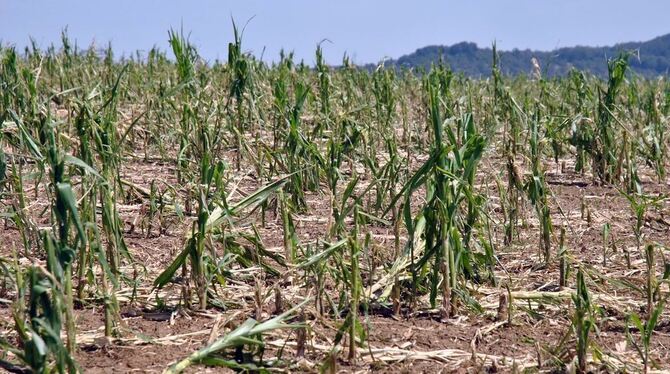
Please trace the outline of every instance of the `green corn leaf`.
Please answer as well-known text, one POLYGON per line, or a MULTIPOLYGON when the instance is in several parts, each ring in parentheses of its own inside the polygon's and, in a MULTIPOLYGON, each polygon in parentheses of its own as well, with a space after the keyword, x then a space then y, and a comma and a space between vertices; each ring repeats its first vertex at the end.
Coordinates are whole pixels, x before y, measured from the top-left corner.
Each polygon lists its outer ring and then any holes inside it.
POLYGON ((172 374, 181 372, 190 366, 202 362, 215 353, 230 347, 246 345, 262 345, 263 343, 255 337, 269 331, 281 329, 302 327, 297 324, 286 324, 285 321, 293 317, 296 311, 303 307, 310 300, 308 299, 282 314, 261 323, 250 318, 237 328, 224 336, 218 339, 208 346, 193 353, 185 359, 169 367, 164 373, 172 374))
POLYGON ((187 245, 172 262, 154 281, 153 285, 157 288, 161 288, 170 282, 176 272, 185 262, 189 254, 191 246, 187 245))
POLYGON ((66 205, 67 208, 70 212, 71 217, 74 222, 78 235, 78 239, 84 246, 86 242, 86 237, 80 217, 78 212, 77 205, 77 201, 75 197, 70 184, 68 183, 57 183, 56 187, 59 194, 66 205))
POLYGON ((15 122, 20 132, 22 140, 27 144, 32 155, 36 158, 42 160, 43 156, 38 146, 30 135, 27 131, 21 120, 18 115, 14 111, 10 109, 9 111, 10 115, 15 122))
POLYGON ((324 260, 332 254, 339 249, 343 247, 347 244, 347 239, 343 239, 331 245, 323 251, 316 254, 312 256, 302 263, 298 264, 298 269, 303 269, 311 267, 311 266, 324 260))
POLYGON ((88 173, 94 176, 100 180, 104 182, 104 178, 91 166, 82 160, 74 156, 70 155, 64 155, 63 161, 68 164, 78 167, 88 173))
POLYGON ((650 343, 652 335, 657 324, 660 316, 664 310, 665 306, 665 300, 658 302, 655 308, 646 324, 646 328, 644 331, 644 338, 646 342, 647 347, 650 343))
POLYGON ((261 188, 227 209, 220 207, 215 208, 210 215, 206 224, 207 232, 211 231, 212 228, 220 226, 225 220, 240 213, 244 210, 250 208, 254 209, 274 193, 285 184, 294 173, 285 176, 261 188))

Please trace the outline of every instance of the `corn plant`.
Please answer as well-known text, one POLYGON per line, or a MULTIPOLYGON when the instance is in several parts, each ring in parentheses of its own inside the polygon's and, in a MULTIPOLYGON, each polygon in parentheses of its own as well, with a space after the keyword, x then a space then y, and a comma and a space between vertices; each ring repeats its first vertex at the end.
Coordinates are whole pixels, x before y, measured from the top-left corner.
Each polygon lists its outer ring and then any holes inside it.
POLYGON ((33 160, 41 162, 36 162, 40 179, 44 171, 43 156, 38 145, 29 132, 22 120, 14 110, 9 110, 8 114, 14 121, 18 134, 13 134, 10 132, 4 134, 6 144, 17 150, 25 149, 29 152, 27 156, 21 156, 13 155, 9 158, 11 170, 11 174, 4 183, 8 182, 9 190, 14 192, 15 199, 11 204, 10 210, 12 220, 20 232, 24 248, 24 253, 28 255, 33 249, 39 245, 40 238, 38 233, 37 226, 28 213, 28 201, 25 190, 24 173, 25 166, 23 160, 33 160))
POLYGON ((600 91, 598 109, 598 114, 596 128, 590 150, 594 166, 594 171, 598 178, 603 182, 614 183, 618 176, 616 174, 618 149, 615 141, 617 132, 615 126, 616 124, 614 116, 617 94, 625 78, 625 74, 628 66, 628 55, 622 55, 615 59, 608 61, 608 86, 606 91, 600 91))
POLYGON ((575 311, 572 320, 572 325, 576 338, 576 345, 578 364, 578 369, 580 373, 585 373, 587 365, 587 353, 590 345, 589 334, 595 327, 595 322, 593 318, 591 300, 585 280, 583 271, 580 266, 578 270, 576 284, 577 286, 576 293, 571 296, 575 307, 575 311))
POLYGON ((605 223, 603 226, 602 234, 603 240, 603 267, 607 267, 607 252, 610 246, 611 225, 609 223, 605 223))
POLYGON ((321 43, 318 44, 316 51, 316 71, 318 78, 318 93, 320 108, 321 119, 314 129, 313 134, 318 140, 322 137, 324 128, 326 129, 330 128, 332 110, 330 101, 333 88, 329 68, 325 63, 323 57, 323 51, 321 47, 321 43))
MULTIPOLYGON (((154 286, 158 288, 163 287, 171 281, 177 270, 186 265, 186 259, 190 259, 192 279, 197 288, 199 303, 199 307, 204 309, 208 306, 208 294, 213 276, 205 264, 212 260, 205 250, 205 243, 211 234, 221 230, 222 225, 233 220, 236 216, 241 214, 248 209, 252 211, 256 209, 274 193, 280 190, 286 183, 290 175, 264 186, 235 204, 230 205, 225 201, 211 200, 202 194, 200 204, 201 210, 197 220, 194 224, 191 232, 187 237, 185 247, 172 262, 154 281, 154 286)), ((203 162, 207 184, 203 185, 209 189, 215 186, 213 182, 220 181, 221 165, 211 169, 203 162)), ((223 199, 226 195, 220 195, 223 199)))
POLYGON ((646 103, 645 113, 647 118, 645 120, 646 126, 643 131, 642 142, 644 145, 643 153, 647 161, 654 169, 660 184, 666 175, 665 163, 664 161, 667 157, 668 148, 666 135, 667 127, 662 125, 664 119, 663 114, 660 109, 660 101, 657 93, 653 89, 649 94, 646 103))
POLYGON ((3 133, 3 127, 4 119, 0 116, 0 198, 4 197, 7 183, 7 158, 5 153, 3 149, 4 148, 3 133))
POLYGON ((196 49, 191 45, 183 34, 170 30, 169 35, 169 40, 171 47, 176 59, 176 66, 179 80, 179 84, 174 90, 183 92, 182 116, 180 122, 179 146, 177 162, 177 178, 180 183, 186 178, 182 174, 187 173, 189 149, 188 146, 188 136, 192 131, 191 125, 192 125, 189 108, 190 101, 197 93, 195 77, 195 64, 198 58, 196 49))
POLYGON ((243 146, 243 140, 245 132, 245 127, 243 107, 245 93, 250 90, 252 75, 252 71, 251 64, 248 57, 242 52, 242 33, 239 33, 237 27, 233 21, 234 42, 228 44, 228 66, 232 74, 232 81, 230 87, 229 100, 226 106, 229 106, 231 98, 235 98, 235 111, 234 118, 235 126, 233 129, 236 139, 237 146, 236 161, 236 169, 240 170, 241 166, 243 146))
POLYGON ((473 182, 477 164, 482 155, 485 145, 484 138, 477 134, 473 121, 467 121, 467 136, 459 139, 449 126, 448 122, 444 122, 437 89, 438 85, 432 75, 426 83, 428 94, 430 119, 434 140, 430 159, 418 170, 401 191, 405 196, 404 212, 405 222, 408 231, 414 294, 419 280, 419 274, 432 259, 433 264, 430 276, 430 296, 431 304, 435 304, 439 284, 441 288, 443 317, 448 317, 455 313, 455 298, 458 278, 462 275, 471 275, 474 264, 469 252, 463 250, 462 232, 468 219, 461 215, 461 204, 474 198, 473 182), (416 219, 412 219, 410 204, 412 193, 424 183, 427 187, 427 202, 416 219), (425 252, 416 264, 413 241, 414 236, 422 234, 414 231, 420 219, 425 219, 425 252), (445 131, 447 135, 446 144, 443 135, 445 131))
POLYGON ((296 256, 296 249, 299 245, 293 221, 293 216, 291 203, 285 196, 282 189, 280 189, 278 195, 280 207, 283 230, 284 252, 284 257, 288 263, 292 263, 296 256))
POLYGON ((559 264, 559 287, 563 288, 567 286, 567 280, 569 276, 569 268, 570 270, 569 261, 569 255, 568 250, 565 244, 565 227, 562 226, 560 231, 559 248, 558 252, 559 264))
POLYGON ((350 268, 348 281, 350 290, 350 300, 349 311, 347 318, 343 327, 349 326, 348 360, 356 360, 356 346, 357 348, 356 338, 359 334, 357 333, 363 331, 358 317, 359 311, 359 304, 361 296, 362 283, 360 273, 359 257, 361 253, 361 247, 359 235, 360 216, 357 204, 353 211, 354 225, 353 231, 348 240, 350 268))
POLYGON ((337 257, 339 253, 344 251, 348 243, 348 239, 343 239, 333 243, 323 243, 327 246, 320 252, 315 252, 308 246, 305 252, 305 259, 298 264, 297 268, 305 272, 305 279, 310 280, 309 274, 312 274, 316 279, 316 284, 306 284, 306 286, 315 286, 317 296, 315 300, 317 312, 322 316, 325 312, 325 308, 323 304, 323 297, 330 299, 328 301, 332 308, 333 313, 337 314, 337 309, 331 299, 323 289, 325 278, 329 273, 333 273, 332 268, 327 261, 332 257, 337 257))
MULTIPOLYGON (((0 346, 15 355, 22 364, 28 367, 30 372, 43 373, 56 371, 60 373, 69 372, 74 373, 77 369, 72 356, 61 339, 60 333, 63 323, 63 291, 49 268, 60 269, 55 251, 56 243, 46 232, 43 236, 45 247, 49 261, 47 268, 30 267, 27 272, 27 280, 24 280, 19 268, 17 272, 16 280, 20 295, 24 294, 24 288, 29 294, 27 311, 23 305, 23 300, 18 301, 14 311, 15 330, 17 330, 20 346, 13 346, 0 338, 0 346)), ((26 372, 22 368, 0 358, 1 366, 7 369, 11 368, 21 372, 26 372)))
POLYGON ((307 138, 302 132, 300 126, 300 117, 309 93, 309 89, 302 83, 298 82, 295 87, 295 102, 288 111, 288 124, 289 128, 286 135, 285 144, 287 151, 287 167, 289 172, 298 172, 293 174, 289 188, 291 192, 292 202, 295 208, 303 212, 306 208, 306 204, 304 198, 304 192, 309 182, 303 179, 307 175, 303 169, 309 165, 303 162, 310 159, 312 148, 307 138))
POLYGON ((658 207, 660 202, 662 202, 669 198, 663 195, 659 196, 654 196, 642 194, 631 193, 627 193, 621 190, 618 191, 628 200, 632 212, 635 219, 633 227, 633 231, 636 239, 636 244, 638 251, 642 252, 641 248, 643 239, 643 234, 642 230, 646 217, 646 213, 650 207, 658 207))
POLYGON ((650 365, 654 366, 654 363, 651 359, 649 349, 650 351, 651 342, 654 331, 659 321, 659 319, 665 307, 665 300, 661 300, 656 306, 650 314, 647 320, 643 321, 636 313, 630 314, 627 318, 627 322, 625 328, 626 336, 628 341, 636 350, 643 362, 643 372, 647 373, 650 365), (639 338, 636 339, 630 331, 630 325, 634 326, 637 330, 639 334, 639 338))
POLYGON ((117 168, 112 165, 118 165, 118 160, 109 160, 110 152, 108 139, 98 127, 98 123, 93 120, 93 115, 87 104, 83 103, 75 121, 80 145, 79 152, 81 159, 86 166, 95 164, 94 148, 102 160, 108 160, 109 166, 102 166, 107 179, 96 173, 83 173, 82 180, 89 194, 82 201, 80 205, 80 212, 83 222, 89 222, 86 226, 89 245, 88 250, 81 250, 78 257, 77 288, 77 297, 83 300, 86 296, 85 289, 88 283, 89 278, 93 278, 95 263, 99 264, 102 268, 101 285, 104 300, 105 318, 105 335, 110 336, 117 333, 116 328, 120 319, 118 312, 119 308, 114 292, 119 286, 119 253, 123 253, 129 258, 122 231, 122 227, 116 207, 116 199, 115 194, 111 186, 116 184, 119 177, 117 168), (103 230, 107 238, 107 250, 103 249, 101 235, 96 224, 98 221, 97 204, 100 198, 103 213, 101 219, 103 230))
MULTIPOLYGON (((8 347, 35 372, 47 372, 52 364, 58 372, 75 372, 77 369, 72 356, 76 348, 73 302, 72 267, 78 251, 86 250, 87 238, 79 215, 77 201, 71 186, 67 172, 68 165, 75 165, 91 172, 95 171, 79 159, 63 153, 58 140, 56 124, 50 117, 46 116, 42 120, 41 132, 44 139, 44 154, 36 146, 33 150, 34 154, 48 164, 50 171, 51 209, 53 220, 53 230, 44 230, 41 234, 41 246, 46 253, 47 261, 46 269, 35 266, 30 268, 28 279, 25 283, 20 275, 21 270, 17 269, 17 285, 20 289, 19 295, 24 294, 23 287, 29 290, 29 307, 27 311, 22 307, 15 309, 15 321, 23 352, 14 347, 8 347), (66 334, 66 344, 62 342, 60 332, 64 326, 66 334)), ((25 137, 34 145, 29 136, 25 137)))
POLYGON ((573 69, 569 74, 571 86, 571 91, 575 93, 576 100, 575 109, 576 114, 574 119, 571 124, 571 134, 570 143, 576 147, 576 154, 575 171, 584 173, 587 165, 587 153, 590 147, 593 142, 594 134, 592 127, 588 124, 587 119, 583 117, 583 113, 587 108, 586 106, 592 95, 589 89, 587 79, 584 73, 573 69))
POLYGON ((532 175, 525 187, 528 192, 529 199, 535 208, 540 226, 540 243, 539 247, 543 255, 545 264, 549 264, 551 253, 551 235, 553 231, 550 214, 547 196, 549 193, 545 180, 544 172, 541 163, 541 140, 539 130, 539 119, 537 114, 535 119, 531 121, 530 151, 530 155, 532 166, 532 175))

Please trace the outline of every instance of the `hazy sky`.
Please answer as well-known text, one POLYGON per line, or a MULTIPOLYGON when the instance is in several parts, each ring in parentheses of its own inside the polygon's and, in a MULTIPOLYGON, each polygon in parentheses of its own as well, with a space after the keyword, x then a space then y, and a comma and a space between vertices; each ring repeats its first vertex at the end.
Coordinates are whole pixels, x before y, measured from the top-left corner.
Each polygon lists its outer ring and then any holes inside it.
POLYGON ((69 35, 81 46, 87 46, 94 40, 99 47, 110 41, 118 54, 150 49, 154 44, 166 50, 168 28, 183 26, 203 57, 209 60, 227 57, 227 44, 232 38, 231 16, 242 26, 253 16, 245 31, 243 42, 244 49, 260 56, 265 47, 264 60, 276 59, 281 48, 295 51, 297 58, 312 64, 316 44, 327 37, 332 43, 323 44, 325 57, 329 63, 338 64, 346 51, 358 63, 378 62, 385 57, 399 57, 423 46, 471 41, 486 47, 496 40, 501 49, 524 48, 548 50, 558 47, 578 45, 607 45, 625 41, 642 41, 670 32, 670 0, 530 0, 388 1, 342 0, 242 0, 234 1, 182 0, 127 0, 105 1, 83 0, 38 1, 30 0, 0 0, 0 42, 22 47, 28 44, 30 35, 43 47, 59 42, 61 28, 68 26, 69 35))

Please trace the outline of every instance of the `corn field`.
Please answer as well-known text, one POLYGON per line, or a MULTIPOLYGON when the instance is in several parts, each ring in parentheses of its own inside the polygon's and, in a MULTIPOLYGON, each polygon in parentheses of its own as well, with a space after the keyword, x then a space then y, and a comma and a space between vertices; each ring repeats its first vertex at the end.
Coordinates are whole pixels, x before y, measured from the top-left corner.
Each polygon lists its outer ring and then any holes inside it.
POLYGON ((531 77, 505 77, 494 45, 490 77, 472 78, 451 71, 447 61, 437 62, 427 71, 356 67, 346 55, 338 66, 327 66, 318 44, 313 65, 295 61, 291 53, 282 53, 276 63, 264 63, 245 51, 242 34, 235 26, 226 62, 205 62, 183 31, 168 32, 170 50, 118 58, 112 50, 80 49, 63 33, 60 47, 0 48, 0 368, 15 373, 251 371, 255 372, 450 371, 477 372, 660 372, 670 370, 670 314, 665 306, 670 290, 670 188, 669 166, 670 84, 665 78, 643 79, 628 67, 628 52, 605 60, 610 75, 606 81, 576 70, 564 77, 544 79, 538 65, 531 77))

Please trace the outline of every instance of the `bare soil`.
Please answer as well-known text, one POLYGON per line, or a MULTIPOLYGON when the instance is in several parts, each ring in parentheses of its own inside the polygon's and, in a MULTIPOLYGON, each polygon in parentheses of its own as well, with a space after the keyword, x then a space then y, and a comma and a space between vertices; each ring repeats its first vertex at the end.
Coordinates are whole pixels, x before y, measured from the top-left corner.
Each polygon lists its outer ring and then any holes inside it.
MULTIPOLYGON (((401 316, 393 316, 389 305, 374 305, 361 316, 368 334, 367 346, 355 362, 346 360, 346 349, 335 356, 336 372, 509 372, 513 370, 512 360, 539 364, 544 371, 560 370, 552 356, 564 338, 568 354, 574 354, 574 338, 570 328, 573 309, 569 296, 556 303, 516 300, 512 325, 495 320, 498 298, 505 284, 513 291, 558 291, 558 261, 545 268, 539 268, 539 230, 533 209, 528 205, 521 215, 518 238, 507 248, 498 239, 496 272, 500 285, 470 285, 472 295, 482 304, 483 312, 477 313, 461 308, 456 318, 441 321, 438 312, 428 308, 424 298, 413 311, 404 304, 401 316), (503 358, 495 364, 479 356, 455 361, 439 357, 444 349, 503 358), (395 349, 406 353, 405 359, 382 352, 364 353, 374 349, 395 349)), ((184 235, 193 217, 180 218, 166 213, 162 227, 155 218, 150 234, 141 226, 146 210, 146 199, 131 196, 137 192, 126 186, 129 199, 119 206, 126 232, 126 243, 136 263, 137 285, 135 302, 128 303, 132 288, 126 283, 120 293, 124 335, 116 339, 103 338, 103 310, 96 300, 81 300, 76 311, 78 334, 77 362, 86 373, 159 373, 171 364, 206 345, 214 325, 226 321, 218 336, 256 314, 253 301, 254 275, 260 278, 265 296, 262 319, 274 314, 274 288, 278 288, 289 305, 298 295, 306 296, 311 290, 295 289, 302 283, 288 271, 279 277, 241 271, 222 292, 227 308, 195 312, 175 306, 181 286, 175 283, 157 294, 150 286, 156 275, 167 266, 184 244, 184 235)), ((547 165, 547 180, 553 194, 550 201, 554 226, 567 228, 566 245, 571 255, 598 275, 591 284, 591 292, 598 309, 599 329, 593 333, 594 345, 603 353, 636 363, 636 353, 627 341, 624 328, 626 315, 633 311, 644 315, 644 296, 612 280, 625 280, 642 287, 646 267, 632 231, 634 221, 628 201, 613 187, 596 185, 590 176, 575 173, 568 159, 564 171, 552 163, 547 165), (608 249, 607 263, 604 267, 602 229, 605 223, 611 224, 614 246, 608 249), (583 202, 589 211, 588 218, 582 215, 583 202), (630 256, 631 268, 626 265, 626 252, 630 256)), ((282 370, 293 372, 316 372, 329 359, 328 350, 314 347, 331 346, 342 320, 318 315, 309 304, 305 322, 310 326, 305 356, 297 359, 292 345, 283 350, 269 343, 264 358, 269 359, 280 355, 291 364, 282 370)), ((296 229, 301 242, 306 243, 323 238, 330 214, 328 195, 308 192, 308 213, 295 215, 296 229)), ((124 163, 123 178, 138 187, 149 189, 152 180, 160 188, 176 185, 174 168, 168 164, 138 159, 124 163)), ((482 164, 479 177, 480 187, 487 195, 494 214, 494 236, 502 239, 503 231, 498 206, 499 200, 494 177, 503 169, 497 155, 488 155, 482 164)), ((649 210, 644 223, 644 241, 670 246, 670 205, 666 201, 660 208, 649 210)), ((670 319, 666 311, 652 339, 652 355, 661 370, 670 370, 670 319)), ((270 211, 263 227, 257 214, 248 220, 255 221, 267 250, 283 253, 281 221, 270 211)), ((393 228, 372 224, 369 228, 377 244, 373 258, 393 259, 393 228)), ((0 255, 10 260, 14 248, 23 248, 18 232, 12 224, 6 222, 0 229, 0 255)), ((0 286, 0 328, 0 335, 12 337, 11 301, 14 295, 0 286)), ((31 201, 31 214, 38 225, 48 223, 47 200, 39 193, 31 201)), ((240 173, 233 178, 240 182, 238 193, 228 197, 233 201, 261 186, 252 173, 246 176, 240 173)), ((653 194, 669 194, 670 182, 658 183, 647 174, 643 178, 645 192, 653 194)), ((295 333, 288 330, 269 334, 265 341, 295 340, 295 333)), ((41 262, 40 254, 18 252, 22 262, 41 262)), ((195 366, 188 372, 228 372, 232 369, 195 366)), ((339 290, 330 287, 330 296, 336 300, 339 290)), ((662 274, 663 261, 659 259, 657 273, 662 274)), ((556 254, 558 239, 554 238, 552 253, 556 254)), ((613 371, 605 366, 592 370, 613 371)), ((133 268, 124 268, 131 275, 133 268)))

